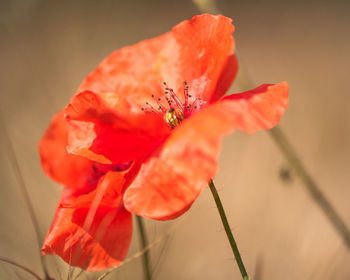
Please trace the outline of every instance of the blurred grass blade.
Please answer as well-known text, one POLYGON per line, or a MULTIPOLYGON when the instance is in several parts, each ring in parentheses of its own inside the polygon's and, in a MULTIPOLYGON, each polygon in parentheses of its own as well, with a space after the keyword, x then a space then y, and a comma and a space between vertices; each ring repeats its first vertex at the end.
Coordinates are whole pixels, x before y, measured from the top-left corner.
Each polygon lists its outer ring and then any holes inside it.
MULTIPOLYGON (((348 249, 350 249, 350 231, 345 222, 337 212, 321 189, 301 161, 296 150, 292 146, 286 135, 279 125, 268 131, 268 132, 282 153, 289 166, 294 170, 296 175, 300 178, 304 186, 309 193, 311 197, 321 209, 339 235, 343 240, 348 249)), ((254 83, 252 82, 248 72, 244 66, 242 65, 238 74, 238 82, 239 86, 243 91, 255 87, 254 83)))
POLYGON ((295 171, 303 183, 310 195, 319 206, 334 227, 345 242, 346 246, 350 249, 350 232, 345 223, 318 186, 314 180, 303 165, 292 146, 289 142, 281 128, 277 126, 270 130, 269 133, 276 143, 280 149, 286 159, 290 165, 295 171))
POLYGON ((16 262, 6 258, 0 257, 0 261, 10 264, 19 268, 27 272, 33 276, 35 278, 39 280, 42 280, 37 274, 28 268, 16 262))
MULTIPOLYGON (((9 135, 7 131, 2 117, 2 113, 0 111, 0 129, 4 137, 5 143, 5 150, 7 151, 11 164, 13 167, 16 178, 25 202, 34 228, 37 240, 39 251, 40 252, 42 242, 43 242, 38 221, 37 220, 33 206, 31 202, 29 194, 27 190, 23 176, 17 159, 16 154, 9 135)), ((40 257, 41 265, 46 279, 50 279, 44 258, 44 256, 39 252, 40 257)))

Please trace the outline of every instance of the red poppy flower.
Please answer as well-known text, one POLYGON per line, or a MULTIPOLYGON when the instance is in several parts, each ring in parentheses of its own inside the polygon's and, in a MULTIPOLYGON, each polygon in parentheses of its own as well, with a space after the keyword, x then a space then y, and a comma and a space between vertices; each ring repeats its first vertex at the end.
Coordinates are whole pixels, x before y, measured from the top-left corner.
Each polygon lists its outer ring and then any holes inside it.
POLYGON ((40 145, 42 165, 46 173, 66 187, 62 195, 53 224, 46 238, 43 251, 48 254, 57 254, 70 264, 92 270, 100 270, 117 264, 122 261, 128 250, 132 230, 131 213, 158 220, 173 219, 186 212, 217 171, 217 159, 220 149, 221 138, 237 128, 248 133, 261 129, 269 129, 276 125, 287 107, 288 99, 288 86, 286 82, 261 86, 251 91, 223 97, 237 73, 237 61, 234 53, 233 26, 229 18, 204 14, 178 24, 171 31, 160 36, 114 52, 103 61, 83 82, 65 110, 55 116, 40 145))

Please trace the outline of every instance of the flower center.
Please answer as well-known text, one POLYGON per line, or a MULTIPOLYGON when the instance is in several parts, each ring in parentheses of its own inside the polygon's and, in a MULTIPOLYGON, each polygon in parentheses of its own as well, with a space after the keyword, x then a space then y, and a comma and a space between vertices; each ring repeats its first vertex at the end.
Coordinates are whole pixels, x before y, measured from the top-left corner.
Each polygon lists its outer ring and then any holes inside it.
POLYGON ((188 93, 189 88, 186 82, 184 82, 184 102, 177 96, 173 89, 169 88, 165 82, 164 83, 165 89, 164 96, 156 98, 152 93, 153 103, 146 102, 147 108, 142 107, 142 111, 149 111, 158 115, 163 118, 166 123, 173 129, 177 126, 183 121, 194 113, 200 110, 206 102, 205 102, 200 98, 194 98, 188 93))
POLYGON ((181 122, 185 119, 183 112, 177 108, 176 109, 172 108, 165 113, 164 118, 164 119, 168 125, 172 128, 174 128, 181 122))

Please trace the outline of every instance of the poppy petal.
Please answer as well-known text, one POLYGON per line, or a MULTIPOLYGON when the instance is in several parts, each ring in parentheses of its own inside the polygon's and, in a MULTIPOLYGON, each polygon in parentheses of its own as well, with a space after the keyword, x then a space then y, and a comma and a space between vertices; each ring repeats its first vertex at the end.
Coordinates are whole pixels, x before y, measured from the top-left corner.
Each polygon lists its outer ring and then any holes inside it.
POLYGON ((151 112, 144 112, 139 108, 136 114, 129 113, 130 109, 129 104, 120 98, 113 94, 105 93, 96 94, 90 91, 85 91, 74 96, 65 110, 66 117, 69 123, 68 132, 69 132, 68 141, 69 144, 67 148, 70 153, 82 156, 98 162, 106 164, 115 163, 121 163, 139 159, 144 157, 160 145, 166 136, 170 133, 170 129, 163 120, 162 118, 151 112))
POLYGON ((236 76, 238 68, 238 64, 237 59, 235 53, 228 58, 226 65, 222 73, 218 82, 218 85, 211 99, 211 102, 214 102, 221 98, 227 91, 230 87, 233 81, 236 76))
POLYGON ((92 166, 91 161, 79 156, 68 154, 66 150, 67 142, 67 123, 63 116, 63 112, 61 111, 54 116, 48 128, 42 138, 39 144, 39 150, 41 162, 41 165, 46 175, 69 188, 78 189, 89 187, 88 179, 91 178, 92 166))
POLYGON ((264 85, 250 92, 229 96, 207 107, 182 123, 159 149, 144 163, 135 179, 124 194, 124 202, 126 209, 135 214, 154 219, 162 220, 173 219, 187 211, 193 202, 217 171, 217 161, 222 137, 237 128, 250 132, 260 129, 266 129, 276 125, 287 105, 288 99, 288 86, 286 82, 275 85, 264 85), (260 115, 261 120, 257 119, 260 115))
POLYGON ((236 57, 234 53, 234 40, 232 36, 234 29, 231 19, 221 15, 215 16, 207 14, 203 14, 198 16, 194 16, 191 20, 187 20, 175 26, 171 31, 175 40, 174 47, 170 47, 167 53, 171 58, 168 64, 162 64, 162 68, 169 73, 167 81, 170 86, 174 86, 177 92, 181 92, 182 88, 182 81, 186 80, 189 86, 189 93, 206 101, 211 102, 217 99, 224 94, 235 78, 238 69, 236 57), (176 74, 170 72, 169 69, 176 68, 176 74))
POLYGON ((83 157, 68 153, 66 147, 68 143, 67 122, 63 116, 63 111, 59 111, 53 118, 49 126, 40 141, 39 146, 39 152, 42 167, 47 176, 68 188, 74 189, 75 192, 85 193, 90 191, 95 188, 100 177, 109 171, 119 171, 126 170, 130 167, 130 163, 118 164, 101 164, 97 162, 93 162, 83 157))
POLYGON ((288 93, 289 87, 287 82, 283 82, 276 84, 265 84, 260 86, 255 89, 243 93, 230 95, 223 98, 221 102, 227 103, 232 113, 236 115, 236 128, 248 133, 252 133, 260 129, 270 129, 277 124, 287 107, 288 103, 288 93))
POLYGON ((232 36, 234 29, 231 19, 220 15, 215 16, 207 14, 194 16, 191 20, 186 20, 173 27, 171 31, 155 38, 142 41, 135 45, 123 48, 114 52, 106 58, 102 62, 82 83, 77 91, 78 93, 87 90, 95 92, 113 92, 119 96, 126 96, 131 104, 138 104, 139 108, 153 95, 158 96, 163 94, 163 85, 164 81, 178 93, 183 92, 183 82, 187 81, 190 86, 190 93, 207 101, 211 101, 214 94, 216 98, 224 94, 237 72, 237 62, 234 53, 234 40, 232 36), (226 76, 225 80, 220 76, 226 76))
POLYGON ((42 250, 44 254, 56 254, 69 264, 73 266, 77 266, 90 271, 96 271, 105 269, 112 266, 115 266, 122 262, 128 251, 131 239, 132 231, 132 218, 130 213, 123 207, 121 199, 121 191, 123 180, 121 173, 115 172, 109 172, 100 180, 97 188, 93 195, 89 194, 81 196, 76 196, 68 189, 64 190, 57 209, 53 223, 46 237, 42 250))

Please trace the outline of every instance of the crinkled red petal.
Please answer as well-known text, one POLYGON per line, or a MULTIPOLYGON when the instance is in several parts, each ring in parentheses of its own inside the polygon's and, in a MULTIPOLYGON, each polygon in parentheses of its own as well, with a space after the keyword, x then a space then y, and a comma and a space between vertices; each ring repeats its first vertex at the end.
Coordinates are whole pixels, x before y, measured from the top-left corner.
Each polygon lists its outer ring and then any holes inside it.
POLYGON ((131 239, 132 231, 132 220, 131 215, 123 206, 121 199, 121 190, 123 186, 124 180, 120 172, 108 172, 99 182, 97 189, 92 193, 86 195, 78 196, 73 194, 67 189, 64 190, 51 227, 46 237, 42 250, 44 254, 55 254, 61 257, 64 261, 73 266, 77 266, 87 270, 94 271, 102 270, 112 266, 116 266, 123 261, 128 251, 131 239))
POLYGON ((235 94, 224 97, 221 102, 223 102, 228 105, 230 112, 236 116, 236 128, 248 133, 252 133, 260 129, 270 129, 277 124, 287 108, 288 102, 288 93, 289 87, 287 82, 282 82, 277 84, 265 84, 260 86, 253 90, 238 94, 235 94))
POLYGON ((237 70, 237 61, 234 52, 234 40, 232 36, 234 29, 231 19, 221 15, 215 16, 207 14, 203 14, 198 16, 194 16, 191 20, 184 21, 174 27, 171 32, 175 41, 168 47, 166 63, 162 63, 162 68, 168 77, 165 81, 178 92, 181 92, 183 88, 182 81, 187 80, 189 87, 189 93, 196 97, 200 97, 206 101, 210 102, 224 95, 236 76, 237 70))
POLYGON ((101 163, 91 161, 83 157, 67 153, 66 147, 68 143, 67 122, 63 116, 63 110, 54 116, 48 128, 44 134, 39 144, 39 151, 42 168, 49 177, 68 188, 74 189, 76 193, 79 189, 79 193, 89 192, 95 188, 100 177, 109 171, 121 171, 129 168, 130 164, 99 164, 101 163))
POLYGON ((143 158, 160 145, 170 132, 170 129, 162 118, 151 112, 144 112, 139 108, 137 114, 128 113, 130 108, 128 103, 112 94, 96 94, 89 91, 85 91, 74 96, 65 110, 67 120, 69 121, 68 151, 73 154, 80 155, 95 161, 107 164, 112 163, 122 163, 143 158))
POLYGON ((169 32, 155 38, 142 41, 135 45, 123 48, 114 52, 103 61, 82 83, 77 92, 88 90, 95 92, 113 92, 119 96, 127 96, 130 103, 144 105, 145 101, 150 98, 152 94, 158 95, 163 93, 163 81, 167 82, 169 86, 179 93, 183 92, 183 81, 187 81, 190 86, 190 93, 203 98, 207 101, 211 100, 213 95, 223 95, 237 73, 237 62, 234 53, 234 41, 232 35, 234 28, 231 19, 220 15, 215 16, 207 14, 194 16, 191 20, 185 20, 177 25, 169 32), (223 75, 228 77, 222 79, 223 75), (221 89, 219 93, 216 89, 221 89))
POLYGON ((93 178, 92 170, 92 162, 82 157, 68 154, 66 150, 67 143, 67 123, 63 117, 63 112, 58 112, 53 118, 50 125, 43 136, 39 144, 39 150, 42 168, 46 174, 53 179, 69 188, 78 189, 90 188, 90 183, 93 178))
POLYGON ((134 181, 126 191, 124 195, 124 205, 130 212, 153 219, 164 220, 176 218, 187 210, 217 171, 217 159, 220 148, 221 138, 236 128, 251 132, 260 129, 267 129, 277 124, 288 104, 288 86, 286 82, 275 85, 264 85, 252 91, 226 97, 220 101, 204 109, 177 127, 161 148, 157 151, 144 163, 134 181))
POLYGON ((221 98, 227 91, 230 87, 233 81, 236 76, 238 69, 238 64, 237 59, 235 54, 233 54, 233 55, 229 57, 226 63, 226 65, 222 72, 222 73, 218 82, 218 85, 211 99, 212 102, 214 102, 221 98))

